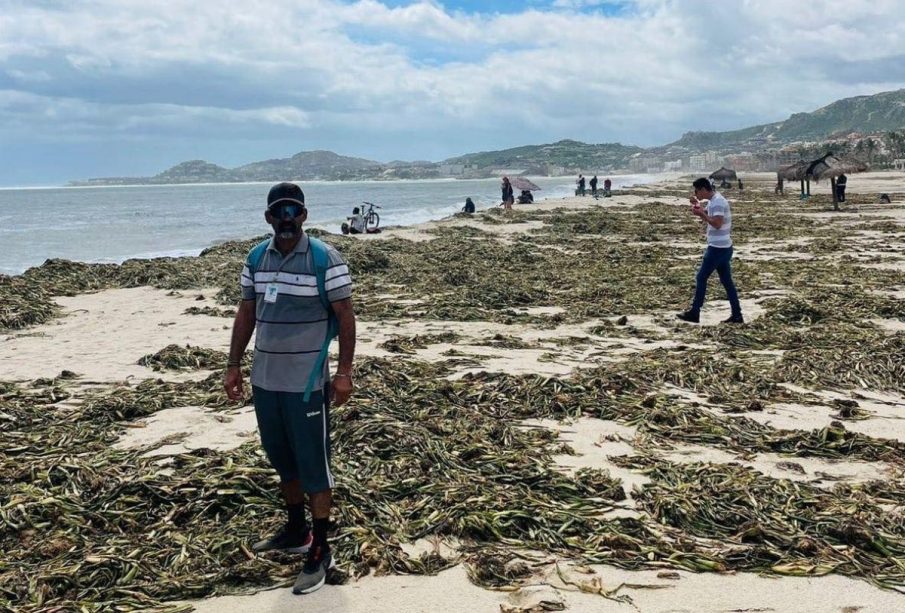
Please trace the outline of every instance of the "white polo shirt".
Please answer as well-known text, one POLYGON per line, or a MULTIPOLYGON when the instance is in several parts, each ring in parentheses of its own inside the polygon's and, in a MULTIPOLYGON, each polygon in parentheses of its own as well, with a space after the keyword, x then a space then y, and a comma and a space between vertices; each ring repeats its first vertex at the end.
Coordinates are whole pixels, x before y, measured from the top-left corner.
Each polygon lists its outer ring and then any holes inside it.
POLYGON ((706 235, 708 246, 723 248, 727 248, 732 246, 732 242, 730 234, 732 222, 731 212, 729 203, 719 192, 715 192, 706 207, 707 213, 710 217, 723 216, 723 225, 718 229, 707 223, 706 235))

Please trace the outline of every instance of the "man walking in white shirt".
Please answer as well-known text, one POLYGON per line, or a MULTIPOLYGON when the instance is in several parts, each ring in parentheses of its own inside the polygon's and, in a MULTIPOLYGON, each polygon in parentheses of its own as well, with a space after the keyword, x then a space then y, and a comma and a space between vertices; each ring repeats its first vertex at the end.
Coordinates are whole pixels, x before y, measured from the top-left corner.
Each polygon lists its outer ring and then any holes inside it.
POLYGON ((696 278, 696 290, 691 309, 677 315, 680 320, 695 323, 699 323, 701 309, 704 303, 708 279, 715 270, 722 284, 725 288, 731 309, 731 315, 723 323, 744 323, 737 292, 731 273, 731 260, 733 252, 732 242, 730 234, 732 222, 731 210, 728 202, 720 193, 715 191, 707 178, 699 178, 693 182, 694 194, 690 199, 692 214, 702 219, 706 224, 707 247, 696 278), (702 205, 702 200, 709 201, 706 207, 702 205))

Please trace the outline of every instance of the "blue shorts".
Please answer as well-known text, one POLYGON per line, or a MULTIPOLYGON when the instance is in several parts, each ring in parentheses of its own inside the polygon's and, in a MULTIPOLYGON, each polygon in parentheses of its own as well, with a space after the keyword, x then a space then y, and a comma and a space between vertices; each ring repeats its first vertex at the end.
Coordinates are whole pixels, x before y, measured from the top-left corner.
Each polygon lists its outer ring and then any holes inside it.
POLYGON ((253 386, 253 399, 262 445, 272 465, 279 475, 282 482, 299 480, 304 491, 308 493, 319 493, 334 487, 334 480, 330 468, 330 444, 329 403, 324 393, 319 390, 311 393, 308 403, 303 401, 304 393, 276 392, 253 386))

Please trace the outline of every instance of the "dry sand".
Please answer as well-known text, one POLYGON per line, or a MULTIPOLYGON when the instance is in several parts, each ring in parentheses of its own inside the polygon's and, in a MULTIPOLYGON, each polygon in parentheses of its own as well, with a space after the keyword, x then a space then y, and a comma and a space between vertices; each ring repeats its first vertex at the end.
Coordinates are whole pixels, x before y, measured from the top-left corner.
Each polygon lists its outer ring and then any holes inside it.
MULTIPOLYGON (((56 376, 63 369, 77 370, 87 384, 159 377, 178 379, 206 376, 207 372, 157 373, 136 364, 138 359, 173 342, 227 350, 231 319, 183 314, 186 307, 212 305, 213 291, 173 293, 147 288, 102 291, 58 300, 64 315, 47 324, 0 339, 0 370, 7 381, 56 376)), ((633 611, 632 607, 564 586, 549 563, 538 570, 537 585, 512 593, 484 590, 469 582, 461 565, 433 577, 409 576, 367 577, 344 586, 328 586, 313 595, 296 597, 283 587, 253 595, 211 598, 191 603, 201 612, 321 610, 401 613, 436 611, 500 611, 500 604, 525 606, 541 599, 560 601, 571 611, 633 611)), ((731 575, 676 573, 665 579, 654 571, 632 572, 601 566, 584 575, 561 561, 567 575, 580 582, 596 578, 610 589, 622 583, 660 586, 664 589, 623 588, 640 611, 879 612, 905 610, 905 596, 875 588, 866 582, 835 576, 816 578, 767 578, 749 574, 731 575)), ((624 358, 626 354, 674 344, 675 340, 594 337, 587 331, 596 322, 545 329, 478 322, 464 323, 414 319, 375 324, 359 321, 359 353, 365 355, 389 355, 377 346, 391 336, 455 331, 465 338, 454 347, 472 356, 482 365, 460 370, 496 370, 512 373, 566 374, 575 367, 624 358), (587 336, 590 344, 569 349, 555 348, 559 355, 552 361, 539 350, 504 349, 473 344, 500 333, 530 342, 546 342, 568 336, 587 336)), ((229 449, 256 437, 253 410, 211 413, 195 406, 161 411, 129 428, 118 445, 138 447, 168 439, 170 444, 150 452, 160 455, 196 448, 229 449)), ((634 453, 635 430, 612 422, 584 419, 569 424, 546 421, 525 422, 526 427, 554 428, 576 453, 555 458, 560 470, 568 471, 583 467, 604 467, 623 482, 627 493, 647 482, 643 474, 615 466, 607 457, 634 453)), ((801 471, 782 466, 791 459, 770 453, 744 458, 709 448, 678 446, 661 452, 673 461, 739 462, 772 476, 829 486, 838 481, 856 482, 883 477, 890 468, 880 463, 840 462, 795 458, 801 471)), ((871 412, 870 419, 845 424, 850 430, 905 440, 905 398, 864 392, 861 406, 871 412)), ((810 430, 832 420, 829 393, 826 406, 774 405, 745 416, 782 428, 810 430)), ((542 202, 533 208, 587 208, 605 206, 615 212, 655 199, 642 190, 604 202, 578 198, 542 202)), ((873 173, 850 180, 849 191, 905 193, 905 176, 873 173)), ((375 241, 394 236, 415 240, 431 240, 430 227, 476 224, 457 218, 360 238, 375 241)), ((631 313, 630 324, 643 334, 662 335, 670 331, 656 322, 670 313, 631 313)), ((776 256, 781 244, 741 248, 739 256, 751 260, 776 256)), ((703 325, 714 325, 729 314, 726 303, 709 304, 703 314, 703 325)), ((843 215, 891 215, 905 225, 905 208, 896 205, 843 215)), ((439 344, 417 351, 417 359, 440 360, 452 344, 439 344)), ((745 296, 746 317, 753 320, 759 315, 762 296, 745 296)), ((535 224, 506 225, 502 235, 530 230, 535 224)), ((636 514, 631 497, 617 513, 636 514)), ((890 332, 903 329, 900 321, 882 322, 890 332)), ((902 238, 896 236, 899 260, 889 265, 902 265, 902 238)), ((557 308, 535 309, 536 314, 556 315, 557 308)), ((892 288, 889 295, 903 297, 902 289, 892 288)), ((808 256, 783 250, 782 257, 808 256)))

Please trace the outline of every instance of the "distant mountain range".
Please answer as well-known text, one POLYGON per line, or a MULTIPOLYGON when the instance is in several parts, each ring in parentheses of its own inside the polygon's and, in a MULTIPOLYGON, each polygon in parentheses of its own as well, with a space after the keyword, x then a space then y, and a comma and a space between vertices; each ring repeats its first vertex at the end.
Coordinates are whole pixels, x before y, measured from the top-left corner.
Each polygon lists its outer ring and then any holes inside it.
POLYGON ((769 153, 798 143, 800 153, 818 151, 829 143, 859 150, 858 135, 877 135, 876 142, 870 137, 868 147, 872 161, 905 156, 905 93, 905 89, 843 99, 810 113, 796 113, 784 121, 724 132, 689 132, 673 143, 647 149, 615 143, 589 144, 571 140, 463 155, 442 161, 383 162, 339 155, 329 151, 305 151, 288 158, 265 160, 230 169, 201 160, 183 162, 153 177, 109 177, 71 183, 77 185, 108 185, 303 180, 341 180, 457 177, 473 178, 494 176, 504 171, 515 171, 538 175, 564 174, 579 170, 613 171, 644 168, 703 153, 723 157, 740 152, 750 152, 770 161, 769 153))
POLYGON ((752 141, 773 143, 780 145, 803 141, 817 141, 846 135, 855 132, 865 134, 905 130, 905 89, 866 96, 861 96, 843 99, 810 113, 796 113, 784 121, 756 126, 734 131, 718 132, 689 132, 666 147, 682 147, 699 150, 747 144, 752 141))
POLYGON ((379 162, 358 158, 342 156, 329 151, 310 151, 299 153, 289 158, 281 159, 273 159, 252 163, 231 169, 201 160, 186 161, 152 177, 91 179, 90 183, 97 184, 103 182, 115 184, 139 183, 145 184, 204 183, 262 181, 279 181, 288 178, 326 177, 337 178, 381 167, 379 162))

